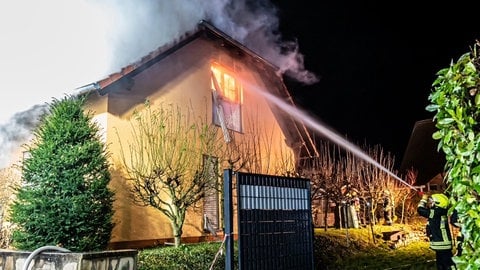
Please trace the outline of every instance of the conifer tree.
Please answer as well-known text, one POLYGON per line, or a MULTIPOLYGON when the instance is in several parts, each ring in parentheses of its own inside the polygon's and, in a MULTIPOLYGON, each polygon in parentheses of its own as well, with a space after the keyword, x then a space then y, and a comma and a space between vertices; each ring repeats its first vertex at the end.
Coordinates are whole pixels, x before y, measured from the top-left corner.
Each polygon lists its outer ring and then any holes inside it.
POLYGON ((43 246, 50 245, 61 246, 72 251, 91 251, 105 249, 109 242, 113 225, 113 193, 108 187, 111 177, 109 170, 108 155, 105 145, 100 139, 98 126, 92 121, 92 116, 83 110, 84 98, 66 96, 62 99, 53 99, 50 104, 48 113, 41 121, 34 133, 34 138, 26 148, 28 155, 23 162, 23 183, 17 190, 17 196, 12 206, 11 213, 11 219, 19 228, 13 232, 13 246, 22 250, 33 250, 43 246))

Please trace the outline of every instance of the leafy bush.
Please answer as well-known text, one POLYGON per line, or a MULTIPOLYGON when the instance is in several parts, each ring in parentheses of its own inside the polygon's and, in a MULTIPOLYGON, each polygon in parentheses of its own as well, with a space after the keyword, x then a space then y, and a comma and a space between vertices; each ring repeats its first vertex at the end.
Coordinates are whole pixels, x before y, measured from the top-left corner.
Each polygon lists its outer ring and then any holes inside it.
POLYGON ((54 99, 50 105, 49 112, 42 120, 39 126, 34 132, 35 137, 31 145, 27 147, 29 155, 23 162, 23 178, 24 182, 18 189, 17 196, 11 208, 11 221, 18 226, 13 235, 13 246, 18 249, 31 250, 48 245, 58 245, 73 251, 91 251, 105 249, 109 242, 113 225, 112 221, 113 211, 113 194, 108 188, 110 176, 105 148, 98 134, 98 127, 92 122, 90 114, 85 114, 82 107, 84 100, 73 97, 67 97, 61 100, 54 99))
POLYGON ((433 84, 433 89, 429 96, 430 104, 426 107, 427 111, 435 113, 434 117, 437 130, 432 137, 438 141, 438 149, 443 151, 446 156, 446 182, 449 187, 451 207, 450 212, 456 209, 462 223, 463 247, 463 252, 461 257, 454 258, 456 265, 459 269, 479 269, 480 229, 480 157, 479 153, 480 137, 480 57, 479 53, 480 44, 478 40, 474 45, 471 52, 463 54, 456 62, 452 62, 449 67, 437 72, 438 77, 433 84))

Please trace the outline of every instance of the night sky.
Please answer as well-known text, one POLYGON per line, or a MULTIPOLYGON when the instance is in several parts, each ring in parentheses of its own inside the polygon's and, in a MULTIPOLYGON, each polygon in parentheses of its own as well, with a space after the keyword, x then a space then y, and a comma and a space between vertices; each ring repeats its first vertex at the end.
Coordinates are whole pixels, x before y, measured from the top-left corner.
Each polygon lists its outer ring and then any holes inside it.
MULTIPOLYGON (((398 164, 401 160, 415 122, 434 116, 425 110, 436 73, 469 51, 475 40, 480 38, 480 0, 458 0, 427 5, 418 0, 413 4, 408 0, 399 2, 364 0, 306 1, 274 0, 144 1, 141 6, 135 1, 90 1, 78 0, 65 5, 60 1, 31 1, 29 9, 25 9, 23 2, 13 1, 0 2, 0 40, 3 48, 0 52, 1 81, 4 88, 0 101, 0 148, 4 152, 17 147, 13 142, 1 138, 24 138, 18 134, 30 134, 28 127, 20 127, 16 113, 29 114, 52 97, 102 78, 175 38, 174 34, 187 31, 201 19, 210 18, 215 25, 233 37, 242 37, 242 31, 251 31, 251 40, 241 40, 255 51, 259 51, 280 68, 291 67, 290 55, 278 55, 276 40, 277 29, 285 41, 296 40, 304 57, 305 68, 320 77, 320 81, 312 85, 303 85, 285 77, 285 81, 299 107, 308 111, 352 143, 359 145, 381 145, 385 151, 393 153, 398 164), (272 3, 277 6, 278 14, 271 14, 272 3), (222 5, 227 5, 232 9, 215 9, 222 5), (259 31, 258 26, 263 24, 265 32, 259 31), (279 19, 279 29, 273 24, 279 19), (26 94, 25 89, 35 89, 26 94)), ((0 167, 8 162, 8 154, 0 157, 0 167)))
POLYGON ((421 7, 405 2, 401 4, 384 1, 377 3, 369 1, 303 1, 279 0, 273 2, 279 7, 280 29, 284 39, 294 39, 298 41, 300 51, 305 57, 305 67, 319 76, 321 81, 313 85, 303 85, 286 79, 287 86, 293 94, 298 105, 316 115, 321 121, 353 143, 359 145, 381 145, 384 151, 394 154, 396 163, 400 163, 415 122, 434 116, 425 110, 433 81, 437 78, 436 72, 444 68, 470 50, 476 39, 480 39, 480 22, 479 9, 472 7, 470 1, 455 1, 443 6, 429 7, 421 7))

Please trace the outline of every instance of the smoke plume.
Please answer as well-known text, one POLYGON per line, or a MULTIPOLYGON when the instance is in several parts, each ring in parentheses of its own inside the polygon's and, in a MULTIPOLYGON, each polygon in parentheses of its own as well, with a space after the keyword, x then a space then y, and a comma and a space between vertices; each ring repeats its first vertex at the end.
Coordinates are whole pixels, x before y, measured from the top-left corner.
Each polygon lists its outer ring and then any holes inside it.
MULTIPOLYGON (((97 81, 133 62, 157 48, 178 38, 182 35, 194 29, 201 20, 206 20, 279 68, 281 72, 301 82, 308 84, 318 81, 316 75, 304 69, 303 56, 299 51, 296 42, 283 40, 278 28, 279 24, 277 7, 267 0, 177 0, 173 1, 161 0, 68 0, 18 0, 14 1, 1 1, 0 6, 0 43, 2 47, 0 54, 0 126, 0 150, 4 153, 22 144, 34 126, 42 110, 37 106, 50 102, 52 98, 71 93, 75 88, 97 81)), ((0 167, 9 163, 0 159, 0 167)))

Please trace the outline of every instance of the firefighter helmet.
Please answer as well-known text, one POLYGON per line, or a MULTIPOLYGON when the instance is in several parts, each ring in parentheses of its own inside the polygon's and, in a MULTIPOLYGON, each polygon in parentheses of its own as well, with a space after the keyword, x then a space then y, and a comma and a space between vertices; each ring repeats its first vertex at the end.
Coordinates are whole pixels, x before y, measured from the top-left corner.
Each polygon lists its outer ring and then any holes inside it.
POLYGON ((443 194, 432 194, 431 196, 436 206, 441 207, 439 208, 444 208, 446 209, 449 203, 449 200, 447 196, 443 194))

